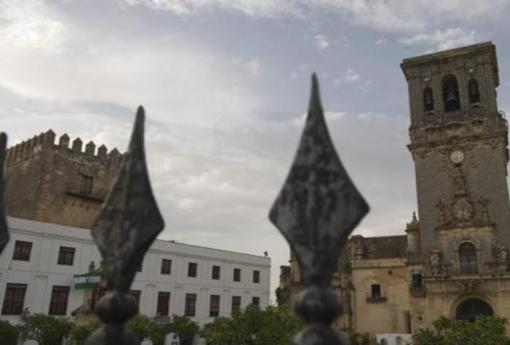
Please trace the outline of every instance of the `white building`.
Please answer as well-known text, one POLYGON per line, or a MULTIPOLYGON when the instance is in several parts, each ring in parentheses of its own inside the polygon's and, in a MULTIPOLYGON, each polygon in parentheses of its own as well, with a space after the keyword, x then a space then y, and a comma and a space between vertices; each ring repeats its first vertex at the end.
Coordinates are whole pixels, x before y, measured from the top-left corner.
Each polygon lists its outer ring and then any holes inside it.
MULTIPOLYGON (((188 315, 201 325, 213 320, 215 316, 229 316, 234 309, 243 308, 252 303, 265 307, 269 304, 270 288, 270 258, 161 240, 156 240, 146 255, 141 270, 136 276, 131 288, 134 295, 138 295, 140 313, 151 317, 177 315, 188 315)), ((31 313, 39 313, 70 316, 72 311, 84 304, 87 290, 77 289, 73 279, 74 275, 88 273, 90 262, 101 263, 100 255, 91 237, 91 230, 8 217, 11 239, 0 258, 0 318, 17 323, 25 307, 31 313)))

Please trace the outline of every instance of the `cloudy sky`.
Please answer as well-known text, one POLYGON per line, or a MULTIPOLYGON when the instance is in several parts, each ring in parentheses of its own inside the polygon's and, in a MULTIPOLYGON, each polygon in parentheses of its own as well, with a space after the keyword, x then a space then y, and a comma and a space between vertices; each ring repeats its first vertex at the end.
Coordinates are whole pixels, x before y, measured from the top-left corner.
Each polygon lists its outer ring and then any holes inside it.
POLYGON ((269 251, 273 266, 272 288, 276 287, 279 266, 288 263, 288 246, 267 219, 267 213, 285 177, 296 149, 308 100, 310 74, 315 70, 320 78, 323 101, 333 139, 347 170, 373 209, 356 231, 364 235, 400 234, 416 206, 412 160, 405 147, 409 122, 406 84, 398 63, 405 57, 490 40, 497 45, 500 68, 499 107, 510 112, 510 49, 507 20, 510 14, 510 1, 450 0, 53 0, 0 0, 0 129, 9 133, 11 145, 51 128, 59 135, 64 133, 113 148, 125 149, 137 104, 143 104, 147 112, 147 149, 153 186, 167 225, 161 237, 194 244, 258 254, 269 251))

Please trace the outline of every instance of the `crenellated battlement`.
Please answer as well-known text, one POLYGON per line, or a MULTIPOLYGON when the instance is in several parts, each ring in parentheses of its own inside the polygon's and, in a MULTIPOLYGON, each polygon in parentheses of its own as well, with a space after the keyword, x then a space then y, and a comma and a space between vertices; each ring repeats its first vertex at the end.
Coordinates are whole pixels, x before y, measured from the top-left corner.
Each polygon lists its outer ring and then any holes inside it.
POLYGON ((122 154, 115 148, 110 151, 105 145, 98 146, 92 141, 84 142, 80 137, 72 138, 66 133, 58 137, 51 129, 18 144, 8 148, 5 167, 5 190, 7 208, 10 216, 47 222, 88 228, 92 226, 113 183, 118 174, 122 160, 122 154))
POLYGON ((55 143, 56 135, 51 129, 7 149, 6 165, 10 166, 29 159, 34 156, 40 154, 45 151, 51 151, 58 150, 65 153, 75 154, 99 161, 107 165, 119 165, 122 156, 119 151, 115 148, 108 152, 106 145, 101 145, 96 149, 96 144, 92 141, 88 141, 83 150, 83 142, 79 137, 74 139, 70 146, 70 137, 65 133, 58 138, 58 142, 55 143))

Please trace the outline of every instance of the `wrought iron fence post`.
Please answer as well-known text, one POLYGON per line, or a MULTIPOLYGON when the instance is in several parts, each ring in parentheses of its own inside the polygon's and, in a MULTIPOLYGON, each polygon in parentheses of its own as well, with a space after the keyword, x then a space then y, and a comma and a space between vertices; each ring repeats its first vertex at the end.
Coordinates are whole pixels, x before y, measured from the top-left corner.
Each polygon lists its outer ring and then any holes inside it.
POLYGON ((135 123, 128 150, 123 159, 119 174, 108 196, 105 204, 92 229, 92 235, 100 251, 103 260, 104 278, 110 291, 98 302, 95 312, 104 325, 93 333, 86 342, 87 345, 139 345, 141 340, 125 328, 124 324, 137 313, 138 307, 134 298, 129 295, 129 289, 136 273, 137 267, 142 263, 144 255, 156 237, 164 229, 164 222, 157 206, 151 187, 146 164, 144 148, 144 108, 138 107, 135 123))
POLYGON ((293 338, 296 345, 339 345, 348 343, 347 339, 331 328, 331 324, 341 313, 341 305, 329 288, 338 258, 347 241, 348 236, 361 220, 368 213, 369 207, 348 176, 335 150, 328 131, 320 100, 318 80, 315 73, 312 77, 312 86, 308 114, 305 126, 295 158, 286 180, 270 212, 269 218, 287 240, 299 264, 305 289, 299 294, 295 304, 295 311, 304 320, 306 327, 293 338))
POLYGON ((7 224, 5 207, 4 194, 4 187, 5 189, 4 180, 4 168, 6 156, 7 139, 7 135, 1 131, 0 136, 0 254, 1 254, 8 242, 10 237, 7 224))

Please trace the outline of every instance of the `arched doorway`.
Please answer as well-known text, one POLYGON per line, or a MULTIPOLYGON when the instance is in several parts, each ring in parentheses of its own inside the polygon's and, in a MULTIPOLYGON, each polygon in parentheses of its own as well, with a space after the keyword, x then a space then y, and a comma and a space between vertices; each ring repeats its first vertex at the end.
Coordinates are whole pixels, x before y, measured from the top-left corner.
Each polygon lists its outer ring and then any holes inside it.
POLYGON ((456 319, 474 321, 477 316, 489 316, 494 315, 494 311, 490 305, 486 302, 480 299, 476 298, 470 298, 463 301, 457 306, 456 311, 456 319))

